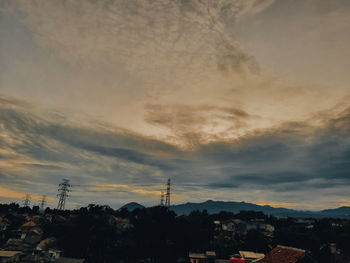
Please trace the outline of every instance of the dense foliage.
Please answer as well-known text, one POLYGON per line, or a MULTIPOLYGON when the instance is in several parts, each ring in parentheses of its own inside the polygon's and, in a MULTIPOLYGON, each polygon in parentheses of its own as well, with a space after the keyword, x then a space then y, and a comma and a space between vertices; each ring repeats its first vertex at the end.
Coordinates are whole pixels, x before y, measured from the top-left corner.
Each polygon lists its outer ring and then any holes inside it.
MULTIPOLYGON (((54 236, 57 240, 56 247, 63 251, 66 257, 86 258, 86 262, 178 262, 188 262, 188 252, 203 252, 207 250, 215 250, 219 258, 226 258, 240 250, 248 250, 266 253, 273 247, 279 244, 306 249, 319 262, 332 262, 332 256, 329 249, 329 243, 336 243, 338 248, 344 251, 350 251, 350 222, 338 219, 317 219, 311 229, 291 218, 280 219, 257 212, 243 212, 236 214, 226 212, 210 215, 205 211, 194 211, 186 216, 178 216, 173 212, 164 207, 155 207, 135 210, 131 212, 125 209, 116 211, 107 206, 90 205, 79 210, 67 211, 62 211, 46 209, 44 217, 49 215, 52 220, 42 220, 41 226, 44 232, 44 238, 54 236), (214 220, 232 220, 230 219, 251 220, 259 220, 274 226, 275 230, 273 236, 268 236, 260 231, 253 229, 245 233, 233 233, 229 234, 215 230, 214 220)), ((38 209, 22 208, 14 204, 9 205, 0 205, 0 214, 11 222, 11 229, 17 228, 25 221, 18 214, 39 214, 38 209)))

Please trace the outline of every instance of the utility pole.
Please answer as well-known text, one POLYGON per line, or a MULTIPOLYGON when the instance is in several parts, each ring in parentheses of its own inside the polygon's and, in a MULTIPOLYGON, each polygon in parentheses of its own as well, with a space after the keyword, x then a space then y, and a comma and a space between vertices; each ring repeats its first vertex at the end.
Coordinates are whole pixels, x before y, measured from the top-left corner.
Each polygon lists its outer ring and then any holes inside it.
POLYGON ((57 196, 59 199, 57 209, 60 210, 65 210, 65 206, 66 198, 68 197, 69 187, 71 187, 71 186, 68 179, 64 179, 63 178, 62 183, 59 184, 59 186, 58 190, 59 194, 57 194, 57 196))
POLYGON ((29 207, 31 202, 31 195, 30 194, 26 194, 26 195, 23 201, 23 206, 25 207, 29 207))
POLYGON ((161 191, 161 195, 160 206, 164 206, 164 193, 165 192, 161 191))
POLYGON ((44 211, 46 202, 47 198, 46 200, 46 195, 43 195, 40 203, 40 211, 44 211))
POLYGON ((171 181, 169 178, 167 184, 167 189, 165 203, 165 205, 168 209, 170 206, 170 193, 171 185, 171 181))

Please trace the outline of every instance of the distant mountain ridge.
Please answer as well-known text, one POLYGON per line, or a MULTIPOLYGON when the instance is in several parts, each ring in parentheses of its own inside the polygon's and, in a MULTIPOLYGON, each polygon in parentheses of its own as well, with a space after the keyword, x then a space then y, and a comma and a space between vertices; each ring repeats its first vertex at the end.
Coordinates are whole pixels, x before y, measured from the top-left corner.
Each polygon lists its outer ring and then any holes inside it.
POLYGON ((235 213, 239 213, 241 211, 259 211, 263 212, 267 214, 275 214, 277 213, 282 214, 286 214, 295 213, 295 210, 284 208, 275 208, 267 205, 263 206, 250 203, 243 202, 225 201, 215 201, 210 200, 200 203, 190 203, 190 202, 183 204, 170 206, 172 207, 169 208, 178 214, 188 214, 195 209, 200 211, 205 210, 210 214, 218 213, 224 211, 235 213))
POLYGON ((350 218, 350 207, 344 206, 341 207, 333 209, 330 209, 322 210, 321 213, 326 214, 332 215, 334 216, 338 216, 340 215, 345 216, 349 218, 350 218))
MULTIPOLYGON (((285 217, 311 217, 320 218, 329 217, 350 218, 350 207, 341 207, 333 209, 327 209, 319 211, 309 211, 297 210, 286 208, 273 207, 268 205, 263 206, 251 203, 244 202, 226 201, 217 201, 209 200, 207 201, 198 203, 194 203, 190 202, 182 204, 177 205, 173 205, 169 208, 179 215, 187 215, 193 211, 197 210, 201 211, 206 210, 210 214, 218 213, 224 211, 235 213, 239 213, 241 211, 250 211, 263 212, 264 214, 285 217)), ((144 206, 134 202, 127 204, 120 208, 126 208, 131 211, 137 208, 144 208, 144 206)))
POLYGON ((124 209, 124 208, 130 211, 132 211, 136 209, 142 209, 146 207, 138 203, 134 202, 129 202, 131 203, 128 203, 119 208, 118 210, 124 209))

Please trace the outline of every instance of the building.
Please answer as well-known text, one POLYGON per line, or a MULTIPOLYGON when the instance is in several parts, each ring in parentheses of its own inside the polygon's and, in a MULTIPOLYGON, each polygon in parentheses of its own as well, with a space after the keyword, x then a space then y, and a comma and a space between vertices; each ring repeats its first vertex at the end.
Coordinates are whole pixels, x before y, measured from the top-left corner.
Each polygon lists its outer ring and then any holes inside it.
POLYGON ((0 241, 4 240, 6 236, 6 231, 8 230, 9 224, 6 222, 0 221, 0 241))
POLYGON ((59 263, 84 263, 85 261, 85 259, 69 258, 64 257, 60 257, 57 261, 54 262, 59 263))
POLYGON ((37 226, 37 224, 33 221, 29 221, 25 223, 19 228, 24 232, 28 232, 36 228, 37 226))
POLYGON ((20 262, 20 260, 19 255, 20 257, 21 253, 20 251, 16 251, 0 250, 0 263, 18 262, 20 262))
POLYGON ((306 251, 301 249, 279 245, 273 249, 261 259, 253 262, 262 263, 311 263, 315 262, 306 254, 306 251))
POLYGON ((190 251, 189 256, 189 258, 191 263, 206 263, 206 257, 204 253, 191 253, 190 251))
POLYGON ((6 231, 10 225, 6 222, 2 221, 0 221, 0 232, 6 231))
POLYGON ((62 251, 55 249, 49 249, 46 253, 45 258, 50 261, 56 262, 60 257, 62 251))
POLYGON ((190 262, 193 263, 215 263, 216 255, 217 254, 213 251, 207 251, 204 253, 189 253, 190 262))
POLYGON ((259 253, 248 251, 239 251, 240 256, 245 259, 245 262, 251 262, 264 258, 265 255, 263 253, 259 253))
POLYGON ((232 220, 228 220, 220 222, 221 221, 214 221, 215 227, 216 230, 220 230, 228 232, 235 232, 246 233, 251 230, 257 230, 265 232, 267 234, 272 234, 275 229, 273 225, 267 224, 262 221, 258 219, 253 220, 249 221, 245 221, 238 219, 234 219, 232 220))
POLYGON ((216 258, 216 252, 212 251, 207 251, 206 250, 205 255, 207 258, 207 262, 210 263, 214 263, 216 258))

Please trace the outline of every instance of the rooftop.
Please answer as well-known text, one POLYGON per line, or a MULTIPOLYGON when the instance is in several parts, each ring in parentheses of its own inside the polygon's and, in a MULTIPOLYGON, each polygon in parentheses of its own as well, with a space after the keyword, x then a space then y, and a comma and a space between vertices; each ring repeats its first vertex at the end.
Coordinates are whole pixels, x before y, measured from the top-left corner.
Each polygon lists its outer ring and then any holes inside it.
POLYGON ((294 263, 301 259, 305 256, 305 250, 300 249, 296 248, 278 245, 278 246, 273 249, 263 258, 255 262, 264 263, 294 263))
POLYGON ((264 257, 265 255, 262 253, 257 253, 250 251, 239 251, 239 254, 244 258, 255 259, 259 259, 264 257))
POLYGON ((208 258, 204 255, 206 254, 200 253, 191 253, 190 251, 189 256, 190 258, 201 259, 205 259, 208 258))
POLYGON ((12 251, 0 250, 0 257, 8 257, 8 258, 12 257, 21 253, 21 251, 12 251))
POLYGON ((82 263, 86 260, 84 259, 68 258, 64 257, 61 257, 55 262, 58 263, 82 263))
POLYGON ((216 255, 215 251, 206 251, 205 254, 207 257, 216 257, 216 255))

